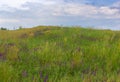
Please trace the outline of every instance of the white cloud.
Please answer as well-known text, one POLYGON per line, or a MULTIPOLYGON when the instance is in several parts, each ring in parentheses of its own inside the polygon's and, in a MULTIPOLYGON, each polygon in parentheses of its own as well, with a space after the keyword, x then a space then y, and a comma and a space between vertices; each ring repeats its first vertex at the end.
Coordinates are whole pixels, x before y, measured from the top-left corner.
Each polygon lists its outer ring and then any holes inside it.
POLYGON ((99 11, 100 11, 101 14, 110 15, 120 14, 119 13, 120 10, 116 9, 112 9, 108 7, 100 7, 99 11))
POLYGON ((29 8, 23 6, 25 3, 30 2, 38 2, 40 0, 1 0, 0 3, 0 10, 4 10, 2 9, 7 10, 9 9, 7 8, 13 8, 25 10, 29 8))
POLYGON ((64 4, 66 5, 57 6, 57 4, 54 8, 53 6, 53 11, 54 11, 53 15, 59 15, 57 16, 63 15, 78 16, 88 17, 93 18, 102 18, 100 17, 104 18, 108 18, 113 19, 120 18, 120 9, 116 8, 112 8, 107 6, 98 7, 91 5, 80 4, 72 3, 74 4, 68 3, 64 4))
POLYGON ((97 8, 93 6, 89 5, 85 5, 75 4, 68 4, 64 10, 67 14, 80 16, 84 16, 89 17, 90 15, 94 15, 98 13, 97 10, 97 8))
MULTIPOLYGON (((42 14, 42 15, 45 14, 52 14, 54 16, 80 16, 94 18, 107 18, 111 19, 120 18, 120 9, 116 8, 112 8, 107 6, 98 7, 91 5, 86 5, 88 4, 69 2, 71 3, 66 2, 63 0, 18 0, 20 1, 16 0, 2 0, 0 3, 0 10, 3 10, 11 12, 15 10, 13 9, 12 8, 24 10, 29 10, 29 6, 27 5, 28 6, 24 6, 27 2, 38 3, 43 6, 38 6, 40 7, 39 10, 35 11, 37 12, 31 12, 33 13, 37 13, 38 16, 42 14), (48 13, 45 13, 46 11, 48 13), (43 12, 44 10, 45 12, 43 12)), ((114 7, 118 7, 120 3, 120 2, 118 2, 112 5, 114 7)), ((84 1, 86 0, 81 0, 84 1)))
POLYGON ((20 21, 16 19, 4 19, 0 18, 0 24, 7 23, 15 23, 20 21))

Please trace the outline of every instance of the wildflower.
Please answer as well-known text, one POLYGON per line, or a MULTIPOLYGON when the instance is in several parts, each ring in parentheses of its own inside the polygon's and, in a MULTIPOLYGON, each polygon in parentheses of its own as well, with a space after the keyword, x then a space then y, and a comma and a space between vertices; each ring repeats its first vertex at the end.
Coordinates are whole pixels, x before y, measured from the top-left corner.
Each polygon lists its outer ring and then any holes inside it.
POLYGON ((23 77, 27 77, 27 71, 23 71, 22 74, 23 77))
POLYGON ((48 78, 48 75, 46 75, 44 79, 44 82, 47 82, 48 78))

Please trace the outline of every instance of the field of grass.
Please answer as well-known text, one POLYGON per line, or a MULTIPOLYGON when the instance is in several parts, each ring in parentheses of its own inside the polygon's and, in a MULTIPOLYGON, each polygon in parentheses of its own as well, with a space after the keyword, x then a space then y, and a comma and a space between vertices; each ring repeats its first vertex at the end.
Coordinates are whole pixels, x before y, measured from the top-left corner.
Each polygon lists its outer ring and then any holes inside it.
POLYGON ((0 82, 120 82, 120 31, 103 30, 99 30, 84 28, 72 27, 72 28, 52 26, 40 26, 32 28, 10 31, 0 30, 0 82))

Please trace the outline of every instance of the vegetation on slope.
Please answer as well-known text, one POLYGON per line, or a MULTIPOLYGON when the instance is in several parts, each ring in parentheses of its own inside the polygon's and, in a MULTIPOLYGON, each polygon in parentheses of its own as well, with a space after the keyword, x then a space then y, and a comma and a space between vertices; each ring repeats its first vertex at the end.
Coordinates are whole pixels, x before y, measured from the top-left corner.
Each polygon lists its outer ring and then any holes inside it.
POLYGON ((97 30, 81 28, 71 28, 61 27, 43 26, 39 26, 37 27, 28 29, 24 29, 12 31, 6 30, 0 30, 0 82, 120 82, 120 32, 107 30, 97 30))

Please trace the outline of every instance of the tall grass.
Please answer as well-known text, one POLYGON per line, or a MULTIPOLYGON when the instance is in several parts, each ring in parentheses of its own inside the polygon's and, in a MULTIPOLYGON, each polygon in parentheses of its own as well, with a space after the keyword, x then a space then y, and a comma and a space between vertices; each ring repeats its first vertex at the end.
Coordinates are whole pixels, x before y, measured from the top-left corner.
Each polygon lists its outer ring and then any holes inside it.
POLYGON ((6 31, 0 30, 0 82, 120 82, 120 32, 118 31, 102 30, 97 30, 82 28, 74 27, 74 28, 46 26, 39 26, 34 28, 28 29, 24 29, 12 31, 6 31))

